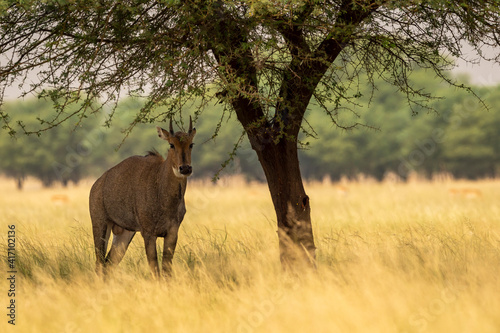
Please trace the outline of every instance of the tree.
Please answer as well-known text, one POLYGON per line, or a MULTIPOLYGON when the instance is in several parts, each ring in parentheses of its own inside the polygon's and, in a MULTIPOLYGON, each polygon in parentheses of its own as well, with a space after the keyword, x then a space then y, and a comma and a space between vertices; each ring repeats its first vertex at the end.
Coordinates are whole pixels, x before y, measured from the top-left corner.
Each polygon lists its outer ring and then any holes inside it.
MULTIPOLYGON (((442 54, 460 57, 463 39, 479 50, 484 45, 499 45, 499 1, 476 0, 454 1, 313 0, 235 1, 202 0, 126 1, 25 1, 1 1, 0 27, 3 36, 0 46, 0 53, 4 55, 0 70, 3 88, 37 70, 37 80, 27 89, 54 100, 54 117, 42 121, 42 130, 55 126, 71 117, 83 118, 96 110, 94 100, 112 101, 123 94, 148 96, 148 100, 138 112, 131 128, 137 123, 163 121, 182 110, 195 96, 202 99, 196 107, 196 117, 207 103, 218 98, 229 111, 236 114, 264 171, 277 215, 281 260, 285 264, 314 258, 315 249, 310 214, 310 201, 303 187, 297 154, 298 136, 301 129, 308 129, 303 122, 309 104, 319 104, 335 124, 339 112, 359 97, 359 75, 364 72, 370 84, 378 76, 395 85, 405 95, 411 106, 425 106, 431 95, 428 91, 413 88, 409 79, 412 69, 419 67, 429 68, 451 85, 458 85, 442 74, 451 63, 442 54), (77 101, 82 106, 76 111, 65 114, 66 105, 77 101), (158 111, 157 106, 167 106, 167 111, 158 111)), ((11 133, 16 131, 7 114, 1 113, 4 125, 11 133)))
MULTIPOLYGON (((448 170, 455 176, 472 179, 497 176, 499 159, 498 140, 498 129, 500 125, 500 118, 498 112, 482 112, 481 105, 474 100, 467 99, 467 96, 457 96, 453 105, 452 105, 450 114, 456 117, 449 116, 450 119, 445 128, 445 139, 442 144, 443 148, 443 160, 448 170)), ((496 105, 494 100, 499 99, 486 89, 477 89, 487 102, 492 105, 496 105)), ((491 91, 497 91, 492 88, 491 91)))
MULTIPOLYGON (((89 147, 86 143, 86 137, 91 128, 97 125, 95 117, 90 118, 85 123, 81 131, 74 131, 74 126, 68 121, 42 136, 19 136, 11 139, 6 132, 0 132, 0 171, 7 176, 15 179, 20 190, 25 178, 31 176, 41 180, 44 186, 50 186, 58 182, 65 186, 70 182, 77 183, 81 178, 90 175, 91 164, 89 147)), ((14 122, 24 120, 23 125, 27 129, 37 128, 39 124, 36 118, 51 116, 52 110, 52 105, 49 101, 29 100, 21 102, 6 103, 4 109, 11 114, 14 122)))

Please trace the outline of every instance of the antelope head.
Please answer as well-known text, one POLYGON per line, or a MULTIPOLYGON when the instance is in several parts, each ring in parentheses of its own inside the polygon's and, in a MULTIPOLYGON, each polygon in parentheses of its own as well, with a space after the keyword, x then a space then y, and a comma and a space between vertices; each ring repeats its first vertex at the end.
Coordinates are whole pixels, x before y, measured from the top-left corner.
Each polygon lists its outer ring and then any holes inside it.
POLYGON ((196 133, 196 129, 192 127, 192 120, 190 116, 189 129, 187 133, 179 132, 174 133, 171 118, 170 121, 169 132, 161 128, 157 127, 159 137, 169 142, 170 148, 168 152, 167 161, 170 161, 174 173, 176 177, 183 178, 190 176, 192 174, 191 157, 191 152, 193 145, 193 139, 196 133))

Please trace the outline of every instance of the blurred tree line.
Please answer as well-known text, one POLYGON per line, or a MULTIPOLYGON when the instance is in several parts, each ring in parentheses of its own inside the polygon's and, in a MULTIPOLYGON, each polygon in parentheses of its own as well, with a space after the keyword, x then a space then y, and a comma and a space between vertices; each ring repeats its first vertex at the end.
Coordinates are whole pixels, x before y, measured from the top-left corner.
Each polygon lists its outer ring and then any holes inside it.
MULTIPOLYGON (((451 88, 439 80, 429 75, 428 71, 420 70, 413 74, 412 79, 417 87, 442 97, 431 102, 432 109, 408 105, 406 97, 386 83, 377 83, 377 90, 372 94, 368 91, 361 97, 358 104, 349 110, 340 111, 334 118, 339 125, 347 127, 357 122, 366 126, 352 130, 335 130, 330 122, 325 120, 324 115, 312 112, 308 118, 311 126, 317 134, 317 139, 310 140, 311 148, 302 152, 302 161, 303 171, 308 177, 316 178, 327 174, 334 180, 342 176, 355 177, 361 173, 381 179, 390 172, 404 179, 413 171, 428 178, 437 173, 448 173, 457 178, 473 179, 498 176, 500 171, 500 94, 498 87, 474 87, 475 96, 461 89, 451 88)), ((468 81, 465 76, 462 81, 468 81)))
MULTIPOLYGON (((406 96, 396 91, 394 86, 380 81, 375 92, 365 90, 352 105, 342 106, 333 114, 326 114, 319 105, 312 103, 306 117, 305 133, 301 138, 302 148, 299 152, 303 177, 310 179, 320 179, 327 176, 335 180, 342 176, 355 177, 361 173, 381 179, 391 171, 404 179, 411 171, 430 177, 436 173, 447 172, 456 177, 473 179, 498 176, 500 172, 500 92, 498 87, 474 87, 474 91, 489 106, 487 110, 478 98, 462 89, 455 89, 430 76, 429 72, 420 69, 411 76, 415 84, 441 98, 432 102, 432 110, 408 104, 406 96)), ((31 176, 40 179, 44 185, 76 183, 84 177, 97 177, 110 167, 129 156, 146 154, 148 150, 156 149, 165 156, 168 146, 157 137, 154 124, 140 124, 130 133, 125 132, 141 104, 139 100, 127 99, 118 104, 117 110, 94 114, 80 121, 67 121, 39 136, 24 136, 21 129, 13 139, 4 131, 0 131, 0 172, 16 180, 20 189, 25 178, 31 176), (113 111, 112 125, 108 128, 104 125, 113 111)), ((256 155, 250 148, 241 126, 233 114, 218 104, 207 106, 196 122, 197 133, 193 158, 194 177, 214 177, 225 163, 224 173, 243 173, 248 179, 265 180, 256 155)), ((52 114, 52 102, 36 99, 8 102, 5 106, 13 122, 22 119, 27 129, 35 128, 52 114)), ((195 111, 185 107, 184 120, 195 111)), ((157 124, 164 127, 168 124, 157 124)))

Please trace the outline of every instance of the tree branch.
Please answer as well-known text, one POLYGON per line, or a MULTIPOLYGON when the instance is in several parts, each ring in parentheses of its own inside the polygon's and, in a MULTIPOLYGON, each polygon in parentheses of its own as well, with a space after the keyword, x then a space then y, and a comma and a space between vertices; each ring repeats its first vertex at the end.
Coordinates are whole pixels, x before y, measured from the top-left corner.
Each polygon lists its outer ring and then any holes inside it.
MULTIPOLYGON (((310 100, 316 88, 326 72, 351 39, 351 37, 359 26, 381 5, 380 1, 372 0, 361 3, 357 1, 344 0, 341 4, 338 15, 333 26, 325 38, 313 52, 305 39, 300 25, 282 25, 280 30, 290 50, 292 57, 289 67, 284 73, 280 93, 280 99, 276 108, 275 119, 280 128, 280 132, 286 131, 289 136, 296 137, 300 129, 302 120, 310 100), (290 111, 293 105, 294 114, 290 111)), ((310 9, 309 13, 314 12, 310 9)), ((307 19, 302 17, 303 21, 307 19)))
POLYGON ((237 117, 249 135, 256 134, 262 126, 265 126, 265 118, 262 106, 258 97, 258 88, 257 69, 255 68, 253 56, 248 41, 248 37, 238 23, 224 7, 223 2, 219 2, 215 7, 213 22, 216 22, 211 29, 211 41, 209 41, 209 47, 216 59, 219 66, 219 75, 224 82, 226 99, 231 103, 237 115, 237 117))

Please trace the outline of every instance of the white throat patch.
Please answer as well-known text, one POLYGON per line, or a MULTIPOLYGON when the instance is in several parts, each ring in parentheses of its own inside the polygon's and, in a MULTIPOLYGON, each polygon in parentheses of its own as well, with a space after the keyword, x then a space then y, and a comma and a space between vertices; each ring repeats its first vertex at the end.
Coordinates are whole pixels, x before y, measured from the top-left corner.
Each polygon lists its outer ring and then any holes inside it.
POLYGON ((186 175, 181 174, 179 170, 177 169, 179 168, 172 167, 173 171, 175 176, 179 178, 186 178, 186 175))

